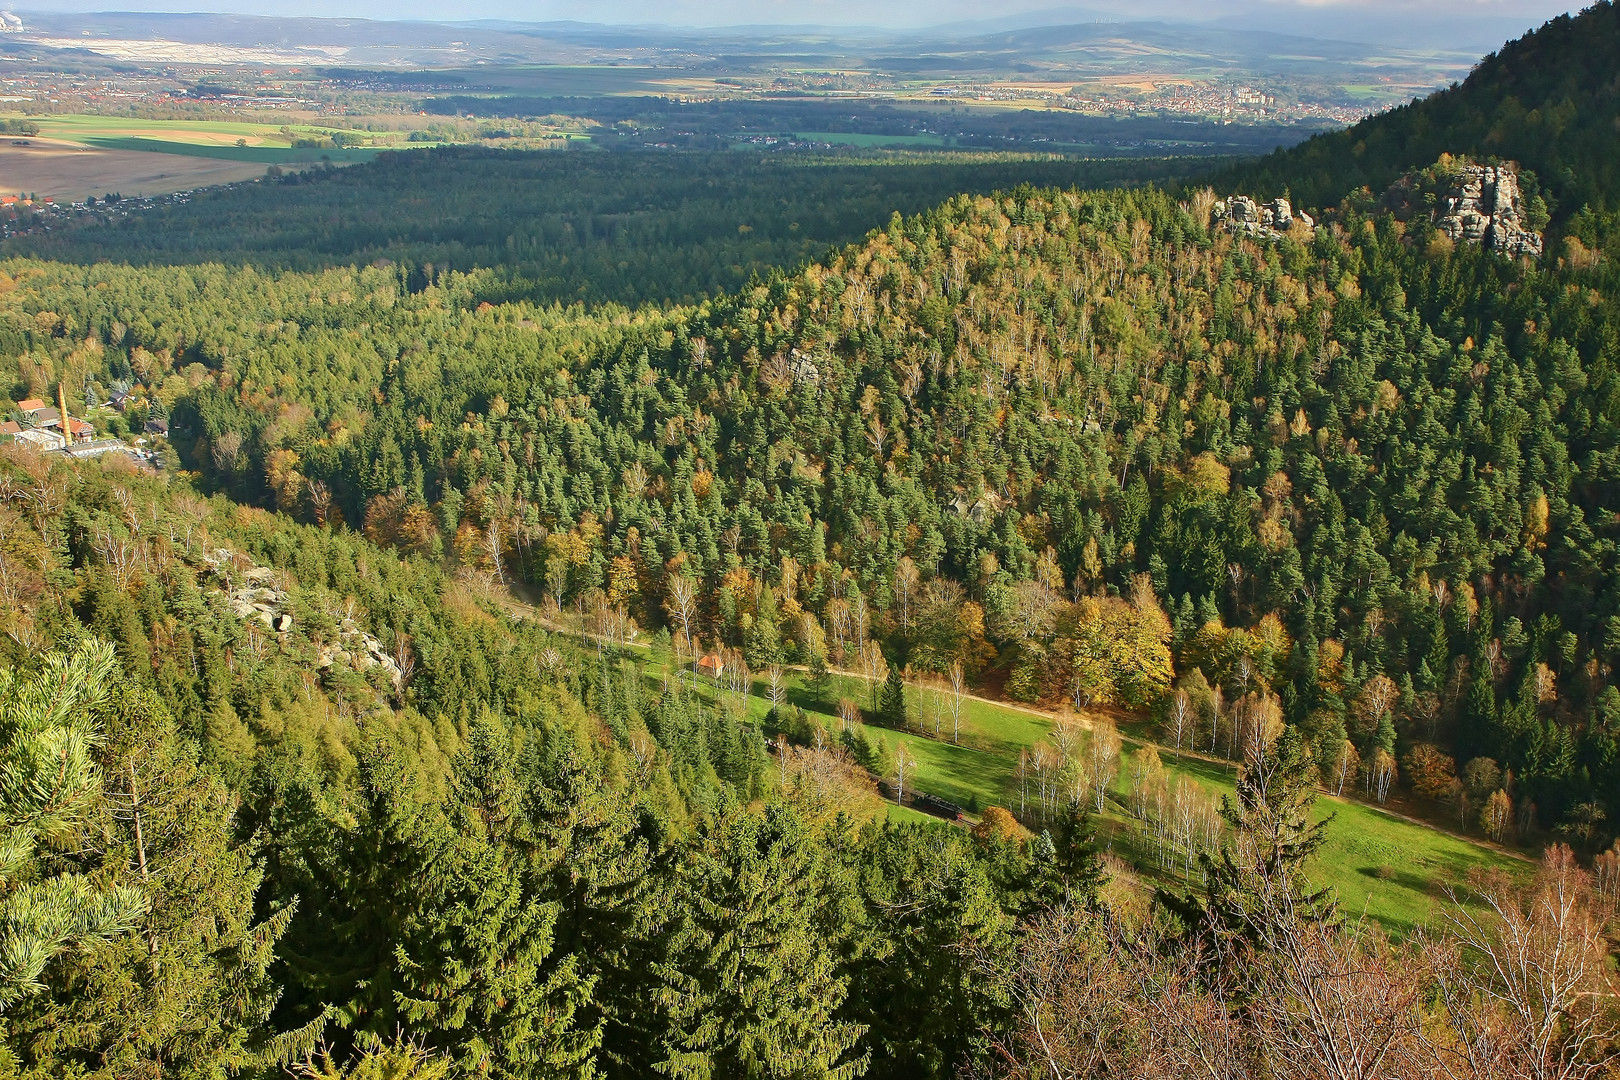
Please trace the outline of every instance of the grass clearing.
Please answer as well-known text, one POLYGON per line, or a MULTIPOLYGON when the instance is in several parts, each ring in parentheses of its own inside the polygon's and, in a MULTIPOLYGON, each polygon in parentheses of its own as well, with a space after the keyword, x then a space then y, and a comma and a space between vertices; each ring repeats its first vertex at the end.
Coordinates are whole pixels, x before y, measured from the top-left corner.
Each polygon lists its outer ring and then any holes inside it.
MULTIPOLYGON (((1506 851, 1401 818, 1365 803, 1322 795, 1316 804, 1321 819, 1329 819, 1325 843, 1309 867, 1313 882, 1336 891, 1342 910, 1351 917, 1366 914, 1397 935, 1405 935, 1432 919, 1450 887, 1462 884, 1472 870, 1496 867, 1518 872, 1528 868, 1525 861, 1506 851)), ((862 725, 867 737, 905 746, 917 764, 906 785, 977 811, 990 805, 1017 806, 1016 770, 1019 751, 1045 738, 1051 725, 1042 715, 972 698, 964 703, 960 742, 950 743, 947 715, 943 738, 862 725)), ((1132 724, 1121 732, 1128 741, 1101 824, 1116 853, 1138 866, 1147 882, 1180 887, 1179 879, 1153 870, 1137 848, 1136 825, 1124 810, 1129 760, 1149 733, 1132 724)), ((817 701, 805 686, 804 672, 789 672, 786 679, 787 700, 837 732, 836 701, 846 696, 864 707, 872 703, 865 680, 836 674, 826 701, 817 701)), ((1234 793, 1235 769, 1228 763, 1187 756, 1178 759, 1172 749, 1158 748, 1168 774, 1189 776, 1216 797, 1234 793)), ((635 651, 649 677, 677 668, 671 651, 655 648, 635 651)), ((748 706, 749 720, 761 724, 769 711, 765 682, 756 676, 748 706)), ((925 696, 915 688, 907 688, 913 716, 928 717, 925 696)), ((890 806, 891 820, 940 820, 907 808, 890 806)), ((711 684, 703 692, 716 697, 711 684)))
MULTIPOLYGON (((1528 865, 1508 853, 1437 829, 1419 825, 1359 801, 1320 795, 1315 806, 1319 820, 1327 820, 1325 843, 1310 864, 1310 876, 1318 886, 1333 888, 1346 916, 1369 915, 1397 934, 1406 934, 1432 919, 1439 906, 1447 902, 1446 889, 1463 884, 1472 870, 1496 867, 1518 872, 1528 865)), ((1169 775, 1186 775, 1217 795, 1233 795, 1235 775, 1230 766, 1195 758, 1175 759, 1172 752, 1159 750, 1169 775)), ((1112 789, 1123 797, 1125 768, 1112 789)), ((1128 820, 1116 814, 1118 827, 1128 820)))

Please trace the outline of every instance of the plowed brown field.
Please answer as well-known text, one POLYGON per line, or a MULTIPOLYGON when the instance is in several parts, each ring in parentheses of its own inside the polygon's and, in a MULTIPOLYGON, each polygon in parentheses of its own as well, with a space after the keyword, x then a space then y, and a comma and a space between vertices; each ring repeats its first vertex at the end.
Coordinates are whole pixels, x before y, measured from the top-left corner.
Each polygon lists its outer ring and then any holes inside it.
POLYGON ((34 137, 25 139, 0 137, 0 193, 28 193, 69 202, 114 191, 126 196, 153 195, 252 178, 265 174, 266 165, 172 154, 87 148, 71 143, 34 137))

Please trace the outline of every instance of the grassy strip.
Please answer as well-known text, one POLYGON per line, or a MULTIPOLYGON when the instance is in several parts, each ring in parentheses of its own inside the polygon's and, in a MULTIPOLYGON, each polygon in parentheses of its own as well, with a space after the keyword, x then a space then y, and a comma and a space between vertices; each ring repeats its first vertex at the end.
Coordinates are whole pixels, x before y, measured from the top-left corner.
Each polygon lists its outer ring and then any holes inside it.
MULTIPOLYGON (((1316 803, 1322 819, 1328 820, 1325 843, 1309 868, 1314 883, 1334 889, 1346 915, 1372 917, 1396 935, 1406 934, 1429 921, 1449 888, 1462 883, 1472 871, 1493 868, 1523 871, 1525 863, 1509 853, 1357 802, 1324 795, 1316 803)), ((917 732, 862 726, 868 739, 884 739, 891 748, 903 743, 917 764, 906 786, 968 807, 1017 806, 1016 770, 1019 751, 1045 739, 1051 724, 1043 715, 972 698, 964 703, 960 742, 951 743, 947 725, 940 740, 917 732)), ((1100 824, 1116 853, 1139 868, 1147 880, 1180 888, 1179 878, 1156 871, 1141 848, 1137 823, 1124 812, 1130 755, 1154 744, 1171 780, 1183 774, 1216 796, 1234 793, 1235 767, 1227 762, 1183 755, 1149 741, 1137 727, 1126 739, 1126 752, 1100 824)), ((871 704, 869 686, 859 677, 835 673, 827 701, 818 701, 808 689, 804 672, 788 671, 785 678, 788 703, 819 719, 828 730, 837 731, 836 700, 847 697, 866 707, 871 704)), ((631 654, 650 678, 678 669, 671 649, 654 646, 631 654)), ((748 703, 748 719, 761 724, 770 709, 765 681, 756 676, 748 703)), ((914 718, 928 717, 922 692, 908 687, 908 699, 914 718)), ((939 820, 906 808, 891 807, 891 820, 939 820)), ((699 691, 712 700, 720 697, 711 682, 699 678, 699 691)))

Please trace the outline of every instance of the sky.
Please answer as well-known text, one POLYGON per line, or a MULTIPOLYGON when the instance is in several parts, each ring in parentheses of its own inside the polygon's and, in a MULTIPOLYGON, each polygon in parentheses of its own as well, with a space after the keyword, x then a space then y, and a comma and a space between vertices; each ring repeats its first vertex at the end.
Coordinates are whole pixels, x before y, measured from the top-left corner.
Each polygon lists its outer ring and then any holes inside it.
MULTIPOLYGON (((442 20, 501 19, 534 22, 557 20, 686 26, 769 25, 874 26, 902 28, 1040 15, 1051 16, 1050 23, 1088 21, 1100 17, 1123 21, 1151 17, 1195 19, 1241 18, 1246 23, 1274 19, 1285 25, 1353 26, 1359 21, 1440 25, 1450 19, 1506 20, 1529 28, 1554 15, 1579 7, 1564 0, 1128 0, 1082 0, 1074 4, 1042 0, 885 0, 461 0, 91 0, 14 0, 16 10, 95 11, 208 11, 244 14, 442 20)), ((1030 24, 1047 23, 1043 16, 1030 24)))

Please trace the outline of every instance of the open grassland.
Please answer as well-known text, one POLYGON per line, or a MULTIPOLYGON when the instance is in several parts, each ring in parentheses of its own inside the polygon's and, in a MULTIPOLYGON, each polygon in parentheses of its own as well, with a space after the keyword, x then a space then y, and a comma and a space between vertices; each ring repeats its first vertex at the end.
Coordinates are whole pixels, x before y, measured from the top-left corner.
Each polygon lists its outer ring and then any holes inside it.
MULTIPOLYGON (((1431 920, 1450 889, 1464 884, 1471 872, 1490 868, 1523 869, 1528 865, 1516 854, 1418 823, 1357 801, 1323 796, 1316 803, 1321 818, 1328 820, 1325 843, 1310 867, 1315 883, 1334 890, 1346 915, 1372 917, 1396 935, 1408 933, 1431 920)), ((892 747, 903 744, 916 763, 906 786, 978 810, 990 805, 1018 806, 1017 764, 1019 752, 1048 737, 1052 722, 1037 711, 975 699, 964 702, 961 731, 953 744, 948 713, 936 739, 926 693, 908 686, 910 714, 928 729, 925 734, 864 726, 866 736, 892 747)), ((1126 811, 1130 757, 1147 745, 1139 729, 1127 735, 1124 756, 1099 820, 1103 836, 1112 851, 1137 867, 1147 883, 1184 888, 1178 877, 1154 869, 1141 846, 1139 826, 1126 811)), ((788 703, 800 707, 831 731, 837 732, 836 701, 846 697, 867 708, 873 704, 868 685, 861 678, 835 674, 831 691, 820 701, 807 689, 802 671, 787 675, 788 703)), ((1158 748, 1169 779, 1184 775, 1215 796, 1233 794, 1235 774, 1232 764, 1158 748)), ((635 650, 649 675, 657 678, 676 669, 674 658, 666 649, 635 650)), ((749 721, 762 725, 770 709, 765 683, 756 677, 747 708, 749 721)), ((890 820, 937 820, 907 808, 891 807, 890 820)), ((720 695, 706 680, 698 679, 699 688, 712 698, 720 695)))

